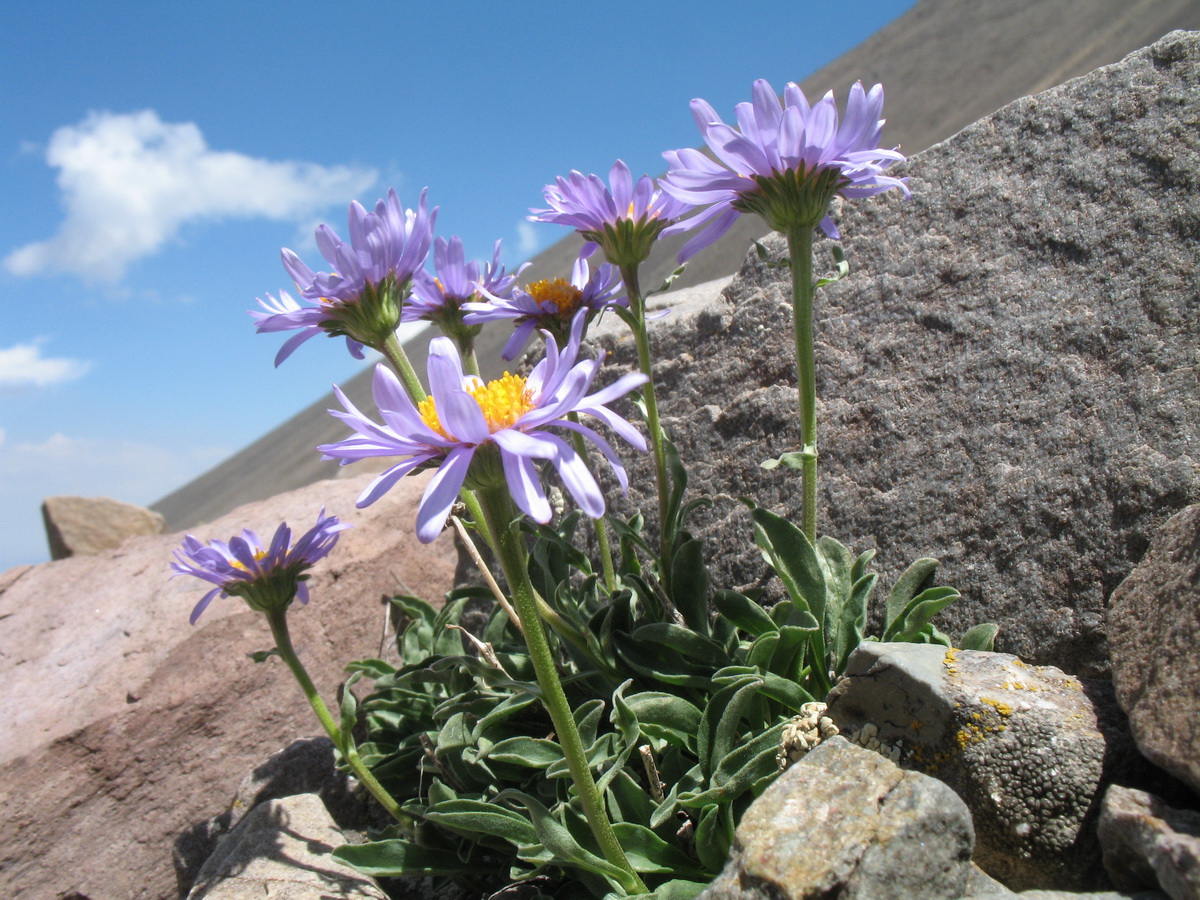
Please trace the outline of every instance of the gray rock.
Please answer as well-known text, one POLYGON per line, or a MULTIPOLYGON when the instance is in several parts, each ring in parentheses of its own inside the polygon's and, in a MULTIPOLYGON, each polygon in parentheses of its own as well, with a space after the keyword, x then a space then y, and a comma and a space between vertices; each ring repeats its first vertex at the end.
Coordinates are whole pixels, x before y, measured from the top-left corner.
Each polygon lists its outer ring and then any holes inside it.
POLYGON ((973 838, 970 817, 961 800, 941 782, 914 772, 904 772, 884 758, 835 737, 823 743, 787 771, 746 811, 738 827, 730 859, 720 876, 699 896, 704 900, 784 900, 815 897, 867 900, 959 898, 970 878, 973 838))
POLYGON ((196 881, 200 868, 213 852, 222 836, 232 831, 253 808, 265 801, 309 793, 317 795, 339 828, 362 831, 373 824, 368 815, 368 795, 359 786, 357 780, 336 768, 333 743, 327 736, 297 740, 270 756, 250 771, 238 786, 228 810, 206 821, 194 825, 176 838, 172 849, 178 884, 191 885, 196 881))
POLYGON ((1200 896, 1200 812, 1175 809, 1151 794, 1114 785, 1105 794, 1099 824, 1099 838, 1103 848, 1104 862, 1115 884, 1121 889, 1161 888, 1174 900, 1192 900, 1200 896))
POLYGON ((386 894, 368 877, 332 859, 329 854, 346 841, 316 794, 301 794, 258 804, 221 844, 202 869, 196 884, 188 895, 188 900, 256 900, 265 897, 281 900, 330 900, 344 898, 358 900, 386 900, 386 894))
POLYGON ((1108 602, 1107 617, 1116 697, 1128 716, 1137 745, 1148 759, 1200 791, 1200 506, 1192 506, 1171 518, 1155 537, 1147 555, 1129 577, 1114 591, 1108 602))
POLYGON ((1032 667, 1007 654, 950 650, 935 645, 865 643, 849 658, 845 677, 829 695, 827 714, 848 738, 877 748, 949 784, 971 809, 977 840, 975 860, 986 872, 1012 889, 1095 889, 1108 887, 1093 829, 1099 806, 1094 800, 1105 785, 1133 770, 1138 758, 1108 684, 1073 678, 1052 667, 1032 667))
MULTIPOLYGON (((815 322, 821 463, 819 528, 858 552, 875 547, 884 589, 918 556, 941 558, 943 579, 963 590, 965 599, 941 614, 939 626, 956 636, 980 620, 1002 623, 997 648, 1090 677, 1108 673, 1104 601, 1140 560, 1160 523, 1198 497, 1200 402, 1195 349, 1200 338, 1200 34, 1176 32, 1121 62, 1008 106, 911 159, 904 169, 914 196, 907 202, 896 192, 844 205, 840 222, 851 275, 818 293, 815 322)), ((652 327, 660 408, 692 475, 690 495, 715 499, 693 522, 720 585, 748 585, 766 579, 740 496, 799 519, 799 473, 760 470, 758 462, 799 446, 787 271, 751 253, 734 284, 705 311, 668 318, 652 327)), ((638 505, 653 510, 651 464, 639 458, 631 475, 638 505)), ((817 242, 818 272, 830 269, 828 243, 817 242)), ((785 245, 774 237, 766 242, 775 264, 785 245)), ((626 345, 612 344, 627 366, 634 358, 626 345)))
POLYGON ((76 556, 90 556, 119 547, 125 539, 133 536, 162 534, 165 529, 165 519, 161 514, 138 506, 107 498, 87 498, 75 496, 53 496, 43 500, 42 512, 52 559, 58 560, 76 556))

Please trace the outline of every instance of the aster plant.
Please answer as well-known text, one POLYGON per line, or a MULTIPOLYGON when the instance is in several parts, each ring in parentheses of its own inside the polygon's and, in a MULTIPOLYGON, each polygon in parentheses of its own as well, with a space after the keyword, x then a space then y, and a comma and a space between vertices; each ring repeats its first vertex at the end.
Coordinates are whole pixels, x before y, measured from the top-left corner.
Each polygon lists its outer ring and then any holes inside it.
POLYGON ((356 436, 317 448, 327 457, 347 463, 373 457, 399 457, 401 461, 374 478, 357 500, 359 508, 375 502, 402 477, 424 467, 436 468, 417 510, 417 536, 426 543, 439 535, 464 484, 477 493, 512 599, 541 694, 594 837, 621 885, 630 893, 646 891, 621 847, 590 769, 585 748, 561 682, 528 569, 528 555, 517 511, 538 523, 550 522, 552 511, 536 467, 538 459, 552 464, 570 495, 587 515, 597 519, 604 514, 604 496, 580 454, 548 428, 562 429, 585 437, 605 456, 623 489, 628 483, 623 466, 605 438, 570 414, 598 419, 639 450, 646 444, 635 428, 606 406, 645 382, 642 374, 632 372, 594 393, 588 393, 603 359, 577 361, 587 311, 579 310, 573 321, 570 340, 561 353, 553 336, 546 333, 546 355, 526 378, 509 374, 488 383, 465 373, 455 345, 444 336, 431 340, 428 358, 429 397, 415 406, 386 367, 377 367, 373 389, 383 422, 378 424, 358 411, 339 389, 337 395, 346 412, 330 411, 353 428, 356 436))
MULTIPOLYGON (((480 889, 506 874, 531 896, 576 900, 692 900, 726 864, 739 816, 777 775, 788 723, 824 697, 865 634, 873 551, 856 556, 830 536, 816 537, 816 425, 812 323, 814 232, 838 237, 829 213, 831 201, 908 188, 885 171, 903 156, 879 146, 883 93, 854 86, 841 124, 832 93, 812 106, 793 83, 780 99, 760 80, 730 127, 701 99, 691 108, 716 161, 695 150, 669 151, 670 172, 659 184, 616 161, 605 180, 574 171, 544 188, 545 205, 528 218, 573 227, 586 243, 569 276, 522 286, 499 262, 499 241, 490 262, 467 261, 460 238, 435 237, 424 191, 415 210, 405 210, 393 190, 371 210, 350 204, 348 243, 321 225, 316 242, 331 271, 315 272, 288 249, 282 258, 299 294, 267 295, 253 315, 260 332, 294 332, 278 351, 276 366, 318 333, 343 337, 355 357, 368 345, 386 355, 372 382, 377 415, 361 412, 336 385, 337 417, 351 434, 316 449, 344 465, 367 459, 388 460, 357 497, 359 509, 375 503, 410 473, 432 473, 414 516, 416 535, 430 543, 450 524, 488 586, 450 590, 441 609, 414 597, 396 596, 398 666, 377 658, 352 662, 336 720, 322 700, 293 648, 285 618, 294 601, 307 602, 309 570, 332 551, 345 524, 323 512, 295 544, 285 523, 266 544, 249 529, 225 542, 186 537, 171 567, 210 585, 191 613, 193 625, 217 597, 237 596, 266 616, 277 646, 255 660, 278 656, 289 667, 346 765, 396 821, 333 855, 369 874, 448 877, 480 889), (714 584, 703 542, 688 531, 688 516, 708 498, 683 503, 688 473, 660 423, 639 271, 659 237, 699 229, 680 253, 681 262, 716 240, 742 214, 755 213, 788 237, 803 449, 763 464, 799 467, 803 475, 803 528, 746 500, 756 542, 787 595, 768 609, 759 588, 732 590, 714 584), (626 492, 630 479, 612 442, 654 453, 658 498, 658 546, 642 514, 604 519, 609 504, 591 462, 604 460, 607 479, 626 492), (610 308, 631 328, 639 369, 601 387, 603 358, 582 357, 590 321, 610 308), (472 345, 479 330, 496 321, 514 327, 503 354, 509 360, 538 332, 543 356, 528 372, 482 381, 472 345), (394 335, 399 321, 432 320, 444 333, 429 343, 426 391, 394 335), (611 405, 628 396, 644 415, 650 441, 611 405), (601 574, 577 538, 585 516, 594 522, 601 574), (495 598, 484 625, 463 618, 469 602, 495 598), (490 549, 503 577, 492 577, 475 537, 490 549), (365 675, 372 687, 360 704, 351 688, 365 675)), ((959 594, 932 583, 937 561, 922 558, 901 576, 887 599, 882 640, 951 643, 930 620, 959 594)), ((984 624, 960 638, 963 648, 990 650, 996 627, 984 624)))
POLYGON ((547 332, 561 343, 569 342, 572 325, 578 312, 584 312, 584 328, 608 308, 628 306, 628 300, 623 296, 621 279, 615 267, 605 262, 593 270, 585 256, 580 256, 573 264, 570 279, 560 277, 539 280, 512 290, 508 296, 501 295, 483 283, 479 284, 481 300, 464 304, 464 322, 477 327, 489 322, 508 321, 515 329, 501 352, 504 359, 513 361, 535 331, 547 332))
POLYGON ((473 343, 482 326, 464 322, 464 307, 469 303, 480 301, 485 296, 502 303, 511 298, 520 273, 528 264, 522 265, 516 273, 509 273, 500 262, 501 241, 495 241, 491 263, 484 264, 479 261, 466 261, 462 240, 457 236, 452 236, 449 241, 439 236, 434 241, 434 275, 421 268, 414 274, 412 294, 402 308, 400 322, 430 321, 458 344, 466 369, 473 374, 479 375, 473 343))
POLYGON ((741 214, 753 213, 787 237, 793 289, 793 318, 800 411, 802 448, 799 454, 785 454, 778 462, 801 468, 803 483, 803 530, 810 542, 816 542, 817 444, 814 344, 812 318, 814 288, 812 255, 814 230, 819 227, 835 238, 838 233, 828 214, 833 197, 860 198, 895 189, 910 193, 903 180, 883 174, 892 164, 905 159, 898 151, 879 148, 884 96, 881 84, 865 92, 860 82, 853 85, 841 125, 832 91, 811 107, 799 85, 788 83, 782 104, 769 82, 759 79, 753 85, 752 100, 736 106, 737 129, 724 123, 706 100, 692 100, 692 114, 717 163, 693 148, 664 152, 671 169, 660 183, 663 190, 678 200, 707 208, 684 224, 681 229, 704 227, 680 252, 681 261, 720 238, 741 214))
POLYGON ((297 346, 322 332, 330 336, 345 336, 350 352, 360 359, 363 344, 383 353, 394 364, 413 396, 422 396, 421 385, 395 335, 403 304, 412 289, 414 276, 422 268, 430 250, 437 210, 428 211, 426 192, 422 190, 416 210, 403 208, 394 189, 378 201, 373 212, 354 201, 348 211, 349 242, 344 241, 327 225, 321 224, 315 232, 316 245, 333 270, 315 272, 288 248, 281 251, 283 265, 304 300, 313 305, 304 307, 282 292, 279 301, 268 295, 268 302, 259 301, 264 312, 251 311, 260 333, 293 330, 300 332, 287 341, 275 360, 278 366, 297 346))
POLYGON ((292 545, 289 525, 281 523, 266 547, 254 531, 247 529, 226 541, 215 539, 206 544, 188 533, 171 566, 174 576, 191 575, 215 586, 205 594, 192 610, 190 621, 193 626, 215 597, 240 596, 250 608, 265 615, 276 645, 272 652, 253 654, 258 661, 277 654, 295 677, 312 709, 349 768, 388 813, 401 822, 409 821, 396 801, 361 760, 351 733, 354 722, 353 696, 347 687, 349 706, 343 704, 341 725, 333 718, 293 647, 286 616, 294 599, 308 603, 308 571, 333 550, 342 531, 352 527, 321 509, 314 525, 292 545))
POLYGON ((692 210, 693 202, 662 191, 646 174, 634 182, 627 164, 618 159, 610 169, 608 186, 599 177, 574 171, 542 189, 548 208, 530 208, 529 220, 572 226, 585 240, 585 256, 598 248, 620 273, 628 300, 629 314, 625 319, 636 341, 639 369, 648 377, 643 393, 647 423, 654 454, 659 513, 660 569, 664 581, 669 581, 673 543, 670 525, 670 498, 672 494, 665 435, 661 425, 654 382, 644 300, 639 281, 640 266, 649 256, 655 241, 678 225, 679 218, 692 210))

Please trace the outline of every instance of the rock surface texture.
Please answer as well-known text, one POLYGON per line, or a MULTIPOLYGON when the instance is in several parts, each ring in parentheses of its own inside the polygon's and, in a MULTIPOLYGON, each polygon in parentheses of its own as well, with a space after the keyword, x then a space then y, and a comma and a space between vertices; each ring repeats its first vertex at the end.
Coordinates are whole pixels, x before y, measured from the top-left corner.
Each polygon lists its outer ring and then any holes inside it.
POLYGON ((1105 794, 1099 825, 1099 835, 1104 854, 1104 863, 1117 887, 1126 890, 1161 888, 1174 900, 1192 900, 1200 896, 1200 811, 1175 809, 1151 794, 1114 785, 1105 794))
POLYGON ((42 511, 52 560, 60 560, 75 556, 88 556, 119 547, 124 540, 132 536, 161 534, 165 529, 165 519, 161 514, 138 506, 107 498, 88 498, 73 496, 54 496, 43 500, 42 511))
POLYGON ((827 714, 849 740, 872 746, 949 784, 971 809, 976 836, 975 862, 1011 889, 1083 889, 1108 887, 1094 830, 1099 796, 1110 781, 1134 773, 1138 758, 1108 683, 1076 679, 1050 667, 1027 666, 1008 654, 950 650, 935 645, 865 643, 849 658, 845 677, 829 695, 827 714))
POLYGON ((386 896, 371 879, 330 857, 331 852, 346 841, 318 796, 314 794, 299 794, 258 804, 222 843, 202 869, 188 900, 259 900, 264 897, 290 900, 386 900, 386 896))
MULTIPOLYGON (((843 205, 840 220, 851 275, 817 293, 815 321, 821 464, 819 528, 858 552, 875 547, 884 590, 918 556, 938 557, 944 581, 961 589, 965 598, 940 617, 940 627, 956 636, 980 620, 1003 624, 996 648, 1089 677, 1108 674, 1104 602, 1142 557, 1159 525, 1198 496, 1200 405, 1196 349, 1200 336, 1200 33, 1176 32, 1119 63, 1008 106, 907 162, 911 201, 895 192, 843 205)), ((759 469, 758 462, 799 446, 787 271, 777 265, 785 242, 771 237, 769 262, 752 253, 732 287, 699 312, 667 318, 651 329, 660 409, 692 475, 690 496, 710 495, 716 503, 694 519, 693 531, 706 539, 718 584, 746 585, 765 578, 740 496, 799 519, 799 474, 759 469)), ((632 478, 640 507, 652 510, 650 463, 639 459, 632 478)), ((617 358, 629 366, 635 358, 629 341, 610 340, 617 358)), ((828 243, 817 242, 818 273, 830 268, 828 243)))
POLYGON ((719 877, 699 896, 704 900, 798 900, 802 898, 835 897, 845 900, 956 900, 963 895, 970 878, 973 839, 970 815, 960 799, 942 782, 915 772, 905 772, 879 755, 835 737, 823 743, 783 774, 747 811, 739 824, 729 862, 719 877))
POLYGON ((1109 598, 1107 617, 1116 697, 1129 717, 1135 739, 1144 756, 1200 792, 1200 506, 1192 506, 1171 518, 1155 537, 1147 556, 1109 598))
MULTIPOLYGON (((216 599, 193 628, 187 618, 205 587, 193 578, 170 579, 169 561, 182 535, 133 538, 117 550, 0 573, 0 676, 6 688, 0 698, 0 809, 0 896, 58 897, 74 891, 86 897, 157 900, 178 895, 171 848, 177 837, 225 810, 245 773, 294 737, 320 730, 301 692, 277 658, 255 665, 246 655, 273 645, 265 621, 236 598, 216 599)), ((228 538, 246 526, 269 536, 282 519, 301 532, 311 526, 321 505, 356 526, 342 534, 335 551, 312 571, 310 605, 294 608, 289 618, 294 642, 318 688, 330 702, 348 660, 379 655, 388 617, 382 598, 404 591, 438 601, 453 582, 456 554, 448 537, 425 547, 416 540, 413 523, 425 476, 407 479, 367 510, 355 511, 354 501, 371 476, 323 482, 242 508, 195 531, 200 539, 228 538)))

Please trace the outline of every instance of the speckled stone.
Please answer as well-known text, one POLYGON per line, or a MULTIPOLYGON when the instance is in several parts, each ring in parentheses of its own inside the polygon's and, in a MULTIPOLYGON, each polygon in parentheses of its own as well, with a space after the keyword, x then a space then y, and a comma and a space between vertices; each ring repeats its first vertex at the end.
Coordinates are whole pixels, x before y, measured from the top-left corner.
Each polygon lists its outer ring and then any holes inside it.
POLYGON ((1124 889, 1161 888, 1174 900, 1194 900, 1200 896, 1200 811, 1174 809, 1157 796, 1115 785, 1108 789, 1104 798, 1098 829, 1105 865, 1117 886, 1124 889))
POLYGON ((720 876, 700 895, 700 900, 797 900, 801 898, 836 897, 840 900, 958 900, 970 880, 973 839, 970 816, 962 801, 945 785, 935 779, 902 770, 879 755, 836 737, 824 742, 782 775, 746 812, 738 827, 730 859, 720 876))
POLYGON ((1134 769, 1139 760, 1109 683, 1075 678, 1052 667, 1029 666, 1010 654, 952 650, 934 645, 871 642, 861 645, 849 659, 845 678, 831 691, 827 713, 850 740, 877 741, 887 750, 899 750, 901 765, 919 769, 950 784, 971 810, 977 837, 976 863, 1011 889, 1085 890, 1109 887, 1093 830, 1099 806, 1093 800, 1109 782, 1134 769))
POLYGON ((1172 517, 1155 537, 1148 553, 1129 577, 1113 593, 1106 609, 1117 699, 1129 717, 1135 740, 1146 757, 1200 792, 1200 505, 1195 505, 1172 517))

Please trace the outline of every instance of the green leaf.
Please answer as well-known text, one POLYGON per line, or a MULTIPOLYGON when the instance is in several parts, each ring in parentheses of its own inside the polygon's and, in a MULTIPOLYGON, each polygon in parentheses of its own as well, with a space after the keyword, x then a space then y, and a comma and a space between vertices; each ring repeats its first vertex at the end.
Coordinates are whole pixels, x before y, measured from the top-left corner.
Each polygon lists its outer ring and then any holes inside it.
POLYGON ((773 780, 779 773, 777 757, 785 722, 780 722, 729 753, 721 760, 711 780, 712 788, 701 792, 680 792, 679 805, 690 807, 704 807, 713 803, 731 803, 748 791, 773 780))
MULTIPOLYGON (((889 626, 890 634, 885 634, 884 640, 900 642, 912 641, 929 624, 933 616, 961 596, 957 590, 948 586, 928 588, 912 599, 895 622, 889 626)), ((937 643, 943 643, 931 632, 931 639, 937 643)))
POLYGON ((340 708, 340 729, 343 746, 338 749, 345 751, 351 744, 353 740, 352 733, 357 723, 357 699, 351 690, 361 677, 361 672, 355 672, 342 686, 342 694, 340 708))
POLYGON ((626 893, 632 893, 635 889, 636 880, 629 873, 586 849, 577 842, 566 826, 553 817, 546 807, 533 797, 522 792, 510 789, 501 792, 496 799, 512 798, 523 804, 530 814, 539 842, 553 855, 555 863, 565 866, 577 867, 600 875, 626 893))
POLYGON ((759 464, 762 469, 770 471, 781 466, 793 470, 801 470, 806 462, 817 459, 817 454, 811 451, 791 451, 781 454, 778 458, 764 460, 759 464))
POLYGON ((736 737, 740 732, 743 713, 762 684, 762 679, 754 676, 743 676, 713 694, 706 707, 698 738, 698 755, 701 768, 706 777, 710 777, 719 762, 730 750, 736 737))
POLYGON ((723 665, 728 661, 720 644, 688 628, 671 623, 659 622, 641 626, 632 634, 633 640, 641 644, 668 648, 689 659, 717 668, 723 665))
POLYGON ((453 876, 470 872, 478 867, 470 863, 463 863, 454 853, 426 848, 399 838, 382 841, 344 845, 335 849, 332 854, 334 859, 347 864, 368 875, 376 877, 406 877, 453 876))
POLYGON ((538 843, 537 832, 529 819, 517 812, 493 803, 466 799, 455 799, 430 806, 423 814, 424 819, 462 836, 487 835, 500 838, 516 846, 538 843))
POLYGON ((703 866, 710 872, 717 873, 723 868, 733 840, 734 830, 731 804, 712 804, 702 810, 695 832, 695 850, 703 866))
POLYGON ((556 742, 545 739, 520 736, 498 741, 485 753, 480 754, 480 758, 536 769, 544 769, 564 758, 562 751, 556 742))
POLYGON ((642 731, 648 736, 665 740, 674 745, 693 749, 702 718, 701 710, 688 701, 676 695, 658 692, 642 692, 630 696, 626 701, 639 720, 642 731))
POLYGON ((273 656, 281 656, 277 648, 273 648, 266 651, 256 651, 247 653, 247 657, 256 663, 262 663, 273 656))
POLYGON ((819 623, 823 616, 826 590, 821 566, 814 549, 803 532, 789 521, 759 506, 750 512, 754 527, 756 541, 768 563, 773 567, 783 583, 796 609, 810 611, 819 623))
POLYGON ((761 671, 769 670, 772 661, 781 639, 781 633, 777 630, 763 634, 752 642, 746 654, 745 663, 761 671))
POLYGON ((349 673, 359 672, 369 678, 376 680, 396 673, 397 669, 383 660, 375 658, 369 658, 350 662, 346 665, 345 671, 349 673))
POLYGON ((878 577, 876 573, 871 573, 855 581, 851 589, 849 596, 843 606, 831 649, 833 656, 835 674, 841 674, 851 653, 863 642, 868 602, 878 577))
POLYGON ((764 671, 759 675, 763 680, 763 685, 758 692, 763 696, 780 703, 796 713, 799 713, 802 705, 815 700, 812 694, 806 690, 795 680, 783 677, 768 671, 764 671))
POLYGON ((776 625, 767 612, 758 604, 744 594, 729 589, 717 589, 713 595, 713 601, 720 616, 729 620, 739 628, 751 635, 758 637, 778 630, 776 625))
POLYGON ((703 877, 704 873, 693 859, 679 849, 668 843, 647 827, 635 823, 622 822, 613 824, 613 829, 633 868, 639 873, 692 875, 703 877))
POLYGON ((672 565, 671 593, 673 602, 683 617, 686 624, 696 633, 706 636, 710 634, 709 619, 709 596, 711 588, 711 580, 704 560, 703 545, 699 540, 692 539, 684 542, 675 549, 672 565))
POLYGON ((707 887, 711 877, 707 872, 702 881, 672 880, 659 886, 651 893, 631 895, 627 900, 694 900, 707 887))
POLYGON ((471 734, 472 740, 476 742, 482 737, 491 733, 494 729, 538 703, 537 697, 526 694, 515 694, 506 698, 496 705, 493 709, 478 720, 472 729, 471 734))
POLYGON ((685 262, 671 272, 664 280, 659 288, 646 292, 643 296, 643 299, 647 299, 652 296, 665 292, 670 289, 675 280, 682 275, 687 265, 685 262))
POLYGON ((680 512, 688 481, 688 475, 674 444, 664 436, 663 444, 670 485, 668 493, 668 501, 666 507, 666 526, 669 532, 669 544, 673 544, 676 533, 684 526, 680 512))
POLYGON ((939 566, 939 561, 931 558, 920 558, 909 566, 896 582, 889 596, 886 607, 886 628, 883 640, 889 640, 888 634, 894 632, 902 615, 913 599, 931 579, 939 566))
POLYGON ((845 257, 843 248, 838 242, 832 242, 832 252, 835 262, 835 274, 831 276, 818 279, 814 285, 814 289, 818 289, 824 286, 835 282, 845 277, 849 274, 849 264, 845 257))
POLYGON ((970 650, 993 651, 995 638, 999 629, 998 625, 990 623, 981 623, 970 628, 962 637, 959 644, 961 649, 970 650))

